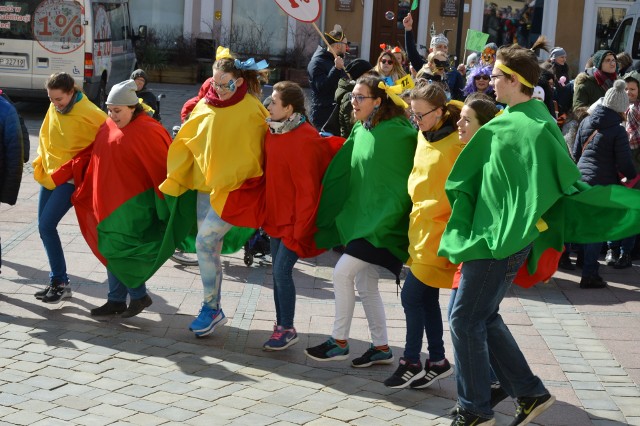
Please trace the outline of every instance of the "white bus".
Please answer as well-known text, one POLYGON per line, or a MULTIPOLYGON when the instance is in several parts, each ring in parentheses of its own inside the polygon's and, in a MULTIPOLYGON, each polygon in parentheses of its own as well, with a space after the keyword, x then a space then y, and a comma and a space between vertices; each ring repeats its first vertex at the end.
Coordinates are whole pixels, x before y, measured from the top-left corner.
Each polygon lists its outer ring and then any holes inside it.
POLYGON ((103 108, 107 93, 113 84, 128 79, 136 64, 134 45, 129 13, 129 0, 18 0, 0 2, 0 88, 4 90, 14 99, 46 98, 45 82, 52 73, 64 71, 73 76, 77 83, 94 103, 103 108))

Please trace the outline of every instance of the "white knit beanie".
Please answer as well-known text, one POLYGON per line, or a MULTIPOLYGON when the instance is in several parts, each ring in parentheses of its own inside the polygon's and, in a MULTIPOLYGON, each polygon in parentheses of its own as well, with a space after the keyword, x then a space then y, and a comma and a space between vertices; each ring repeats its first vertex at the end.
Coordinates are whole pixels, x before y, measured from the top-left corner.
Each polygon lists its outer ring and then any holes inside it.
POLYGON ((607 107, 619 113, 624 113, 629 106, 629 99, 627 94, 625 90, 626 86, 624 80, 619 79, 614 82, 613 88, 608 89, 604 97, 603 106, 607 107))
POLYGON ((119 83, 113 86, 108 96, 106 101, 106 105, 111 105, 134 106, 138 104, 138 98, 136 94, 137 87, 135 81, 130 79, 119 83))

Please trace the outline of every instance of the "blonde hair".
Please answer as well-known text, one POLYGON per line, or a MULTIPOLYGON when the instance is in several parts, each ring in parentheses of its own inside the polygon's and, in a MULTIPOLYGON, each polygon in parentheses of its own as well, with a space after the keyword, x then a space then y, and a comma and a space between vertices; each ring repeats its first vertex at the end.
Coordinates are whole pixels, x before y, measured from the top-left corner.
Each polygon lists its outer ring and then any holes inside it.
POLYGON ((392 52, 388 50, 383 50, 380 54, 377 60, 376 65, 373 69, 381 75, 384 76, 384 74, 380 65, 380 61, 386 56, 390 58, 392 62, 392 69, 390 75, 394 81, 406 75, 406 73, 402 67, 402 65, 398 62, 396 57, 392 52))

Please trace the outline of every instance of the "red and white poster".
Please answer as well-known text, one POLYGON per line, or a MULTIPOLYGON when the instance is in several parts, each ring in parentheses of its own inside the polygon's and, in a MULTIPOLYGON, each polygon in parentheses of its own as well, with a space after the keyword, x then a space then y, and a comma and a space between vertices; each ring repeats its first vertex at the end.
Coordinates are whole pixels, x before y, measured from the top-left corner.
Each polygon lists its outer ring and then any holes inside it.
POLYGON ((275 0, 282 10, 289 15, 297 20, 304 22, 314 22, 319 18, 321 10, 320 0, 275 0))

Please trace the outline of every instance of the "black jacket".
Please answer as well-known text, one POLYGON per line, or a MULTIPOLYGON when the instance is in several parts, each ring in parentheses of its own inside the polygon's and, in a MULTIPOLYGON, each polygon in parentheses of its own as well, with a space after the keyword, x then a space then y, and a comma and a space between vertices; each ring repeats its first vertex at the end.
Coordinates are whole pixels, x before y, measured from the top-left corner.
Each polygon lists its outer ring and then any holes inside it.
MULTIPOLYGON (((18 113, 18 117, 20 125, 22 135, 23 151, 23 162, 26 163, 29 161, 30 149, 30 142, 28 130, 24 121, 23 117, 18 113)), ((7 100, 10 104, 14 106, 13 102, 8 95, 0 90, 0 96, 7 100)))
POLYGON ((334 101, 334 97, 340 78, 347 77, 345 71, 336 69, 334 65, 334 56, 324 47, 318 46, 309 63, 307 68, 312 92, 311 94, 310 117, 312 124, 318 129, 322 128, 332 112, 334 101))
POLYGON ((621 125, 622 119, 618 113, 602 105, 598 105, 592 114, 583 120, 579 126, 572 152, 574 158, 582 175, 582 180, 592 185, 608 185, 620 183, 619 173, 630 179, 636 177, 636 171, 632 162, 628 137, 625 128, 621 125), (585 148, 585 143, 596 129, 596 134, 585 148))
POLYGON ((12 205, 16 203, 23 172, 23 151, 22 134, 17 113, 14 107, 4 98, 0 97, 0 203, 4 203, 12 205))

